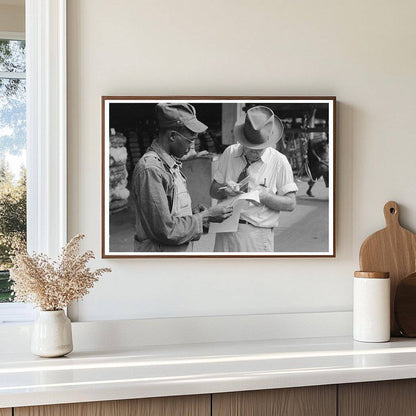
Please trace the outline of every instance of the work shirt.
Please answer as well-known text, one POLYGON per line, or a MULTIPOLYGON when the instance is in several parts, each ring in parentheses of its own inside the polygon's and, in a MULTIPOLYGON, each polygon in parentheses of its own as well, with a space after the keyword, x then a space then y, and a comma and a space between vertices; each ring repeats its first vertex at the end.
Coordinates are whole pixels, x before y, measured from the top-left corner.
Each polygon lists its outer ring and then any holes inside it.
MULTIPOLYGON (((274 193, 282 196, 291 192, 297 192, 298 188, 294 181, 292 169, 286 157, 275 149, 267 147, 259 160, 253 163, 248 167, 247 172, 249 178, 248 191, 256 190, 260 185, 264 185, 274 193)), ((239 176, 246 165, 246 160, 243 154, 243 146, 239 144, 234 144, 226 148, 219 161, 218 167, 212 178, 219 184, 226 184, 229 180, 237 182, 239 176)), ((242 209, 240 218, 257 227, 273 228, 278 226, 280 211, 275 211, 263 205, 258 206, 253 203, 249 203, 247 207, 242 209)))
POLYGON ((199 239, 203 231, 201 214, 192 215, 191 200, 186 187, 186 179, 181 170, 181 163, 168 154, 155 140, 148 150, 139 161, 134 169, 133 178, 132 193, 136 210, 136 220, 135 251, 186 251, 190 241, 199 239))

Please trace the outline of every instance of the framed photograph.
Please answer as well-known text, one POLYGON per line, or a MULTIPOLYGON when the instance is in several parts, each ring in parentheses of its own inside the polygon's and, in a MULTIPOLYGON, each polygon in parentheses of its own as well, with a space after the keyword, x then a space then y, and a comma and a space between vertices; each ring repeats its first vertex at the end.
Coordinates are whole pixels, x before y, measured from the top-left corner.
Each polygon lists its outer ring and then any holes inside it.
POLYGON ((102 96, 102 257, 107 258, 158 257, 335 257, 335 97, 163 97, 130 97, 102 96))

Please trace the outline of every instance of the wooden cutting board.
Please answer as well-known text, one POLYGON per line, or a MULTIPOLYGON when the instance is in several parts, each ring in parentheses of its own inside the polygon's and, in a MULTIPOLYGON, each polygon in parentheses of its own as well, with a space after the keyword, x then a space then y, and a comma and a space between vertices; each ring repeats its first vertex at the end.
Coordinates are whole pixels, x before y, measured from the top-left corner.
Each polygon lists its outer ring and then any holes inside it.
POLYGON ((394 301, 397 286, 401 279, 416 271, 416 234, 412 233, 401 226, 399 220, 399 207, 397 203, 393 201, 388 201, 384 207, 384 214, 386 222, 386 228, 376 232, 368 237, 362 244, 359 257, 361 271, 376 271, 389 272, 391 281, 391 334, 396 336, 400 334, 399 329, 395 321, 394 314, 394 301))

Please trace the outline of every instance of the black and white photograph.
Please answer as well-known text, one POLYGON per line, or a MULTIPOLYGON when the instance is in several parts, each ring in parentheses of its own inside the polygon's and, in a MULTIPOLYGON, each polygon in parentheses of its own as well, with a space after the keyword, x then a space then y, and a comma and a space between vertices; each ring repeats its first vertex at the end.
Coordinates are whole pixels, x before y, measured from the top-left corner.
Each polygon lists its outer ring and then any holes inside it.
POLYGON ((335 97, 102 97, 102 255, 109 258, 143 257, 335 257, 335 97))

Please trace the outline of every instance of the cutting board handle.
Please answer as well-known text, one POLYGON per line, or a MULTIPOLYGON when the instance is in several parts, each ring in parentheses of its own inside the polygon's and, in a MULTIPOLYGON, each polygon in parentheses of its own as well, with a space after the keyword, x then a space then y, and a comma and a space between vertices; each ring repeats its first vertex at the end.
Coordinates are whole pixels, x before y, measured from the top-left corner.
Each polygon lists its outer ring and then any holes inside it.
POLYGON ((398 204, 394 201, 390 201, 385 204, 384 209, 384 214, 386 222, 386 226, 389 227, 400 226, 399 219, 399 208, 398 204))

